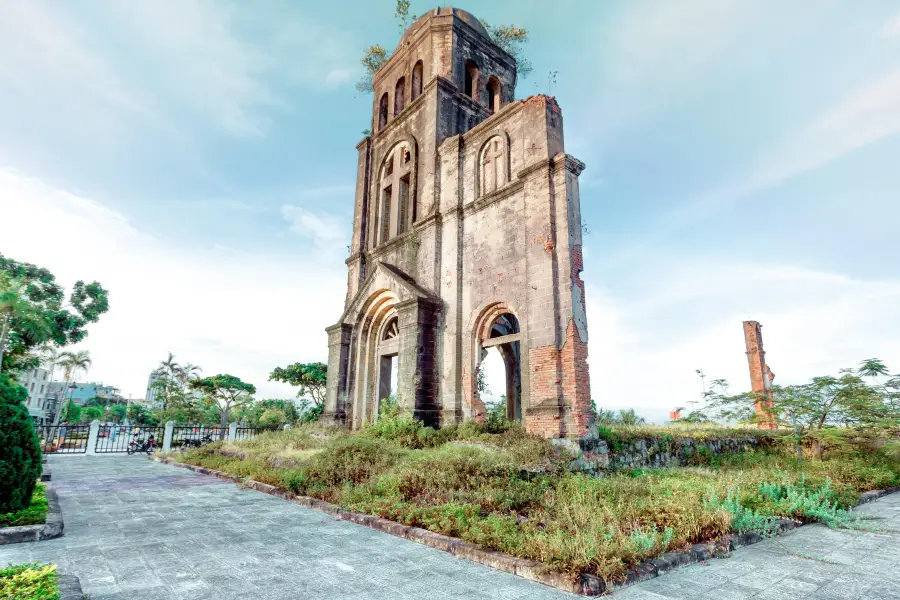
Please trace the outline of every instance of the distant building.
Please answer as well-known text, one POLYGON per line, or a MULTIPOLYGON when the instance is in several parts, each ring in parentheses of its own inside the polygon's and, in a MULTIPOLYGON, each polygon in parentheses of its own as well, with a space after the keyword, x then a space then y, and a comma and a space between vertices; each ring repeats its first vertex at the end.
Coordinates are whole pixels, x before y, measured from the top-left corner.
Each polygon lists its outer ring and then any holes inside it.
POLYGON ((30 415, 37 425, 44 425, 45 415, 45 398, 52 383, 50 370, 41 368, 36 368, 28 371, 19 376, 18 383, 24 387, 28 394, 26 405, 30 415))
POLYGON ((121 396, 118 388, 101 383, 93 382, 88 383, 75 383, 75 388, 66 394, 66 398, 71 398, 76 405, 84 405, 90 400, 96 397, 108 400, 115 403, 125 403, 126 399, 121 396))
POLYGON ((154 384, 163 378, 156 371, 152 371, 149 375, 145 399, 140 403, 150 410, 162 408, 162 403, 156 399, 157 394, 157 390, 154 384))

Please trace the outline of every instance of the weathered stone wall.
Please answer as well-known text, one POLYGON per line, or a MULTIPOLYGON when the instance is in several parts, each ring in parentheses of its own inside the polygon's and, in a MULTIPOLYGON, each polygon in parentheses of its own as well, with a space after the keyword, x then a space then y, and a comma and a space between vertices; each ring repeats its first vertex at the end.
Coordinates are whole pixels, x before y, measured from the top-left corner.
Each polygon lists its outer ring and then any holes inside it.
POLYGON ((659 438, 644 438, 621 442, 610 443, 602 439, 593 437, 586 437, 579 440, 553 440, 556 444, 573 453, 576 457, 571 466, 572 471, 597 474, 613 469, 656 468, 666 468, 702 464, 708 457, 748 451, 758 446, 760 439, 753 437, 746 437, 700 440, 688 438, 663 439, 659 438))

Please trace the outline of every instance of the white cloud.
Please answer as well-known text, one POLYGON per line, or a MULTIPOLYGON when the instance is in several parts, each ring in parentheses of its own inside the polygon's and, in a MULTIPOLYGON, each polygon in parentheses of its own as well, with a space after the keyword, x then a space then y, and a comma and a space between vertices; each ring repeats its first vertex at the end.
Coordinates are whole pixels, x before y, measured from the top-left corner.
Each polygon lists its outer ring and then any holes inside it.
POLYGON ((343 219, 331 214, 313 212, 299 206, 291 205, 283 205, 281 208, 283 217, 288 221, 290 231, 303 237, 311 239, 318 250, 330 253, 337 253, 345 249, 349 236, 343 219))
POLYGON ((646 285, 628 298, 588 285, 587 293, 592 393, 599 406, 610 408, 632 407, 657 422, 666 419, 669 411, 699 397, 700 383, 694 369, 703 369, 710 379, 726 378, 736 392, 750 389, 741 322, 750 319, 762 322, 767 359, 779 383, 799 383, 817 375, 836 374, 839 368, 856 366, 861 359, 877 356, 898 372, 900 365, 900 281, 860 281, 836 274, 780 265, 731 264, 700 257, 682 261, 665 261, 641 277, 646 285))
POLYGON ((89 329, 89 336, 81 346, 90 350, 95 361, 88 378, 116 385, 134 397, 143 397, 149 372, 171 349, 179 358, 200 364, 208 375, 227 371, 255 384, 261 397, 290 397, 293 388, 265 382, 272 367, 298 361, 326 360, 328 342, 323 329, 339 316, 333 307, 344 297, 345 279, 342 261, 329 262, 321 255, 308 254, 292 256, 239 253, 230 250, 178 247, 145 234, 126 217, 93 200, 63 191, 12 171, 0 170, 0 212, 7 223, 17 223, 17 227, 3 227, 1 252, 7 256, 47 267, 69 288, 76 279, 97 280, 109 291, 111 310, 89 329))

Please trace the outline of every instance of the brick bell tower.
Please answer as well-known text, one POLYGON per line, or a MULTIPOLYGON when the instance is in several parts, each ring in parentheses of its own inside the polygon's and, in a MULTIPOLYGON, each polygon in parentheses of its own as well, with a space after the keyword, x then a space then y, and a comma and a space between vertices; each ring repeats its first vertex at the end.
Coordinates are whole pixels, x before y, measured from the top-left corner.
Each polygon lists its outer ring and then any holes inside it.
POLYGON ((487 350, 497 348, 505 364, 507 417, 522 420, 529 431, 548 437, 578 437, 589 432, 591 399, 587 359, 588 336, 582 279, 582 234, 578 178, 585 165, 564 152, 562 112, 553 98, 541 95, 515 101, 516 62, 494 42, 480 22, 466 10, 437 7, 410 25, 386 65, 375 74, 371 133, 358 144, 357 180, 346 300, 339 322, 327 329, 329 344, 328 381, 324 418, 357 429, 377 418, 380 401, 394 394, 400 406, 427 424, 435 426, 485 418, 485 407, 478 393, 477 376, 487 350))
POLYGON ((744 321, 743 326, 746 349, 748 359, 752 392, 756 396, 755 407, 758 429, 772 430, 777 428, 777 422, 773 409, 774 400, 771 386, 774 378, 774 374, 766 363, 761 332, 761 323, 754 321, 744 321))

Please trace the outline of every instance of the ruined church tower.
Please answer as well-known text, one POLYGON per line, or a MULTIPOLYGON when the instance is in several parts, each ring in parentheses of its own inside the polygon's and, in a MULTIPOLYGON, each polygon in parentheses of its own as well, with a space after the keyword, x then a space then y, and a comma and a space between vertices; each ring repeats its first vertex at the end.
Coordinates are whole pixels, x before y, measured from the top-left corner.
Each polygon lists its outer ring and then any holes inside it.
POLYGON ((777 422, 773 410, 774 399, 771 386, 774 379, 774 374, 766 363, 760 323, 756 321, 744 321, 743 326, 751 383, 751 390, 755 397, 755 411, 757 418, 757 428, 769 430, 777 428, 777 422))
POLYGON ((401 408, 429 425, 450 424, 486 416, 477 385, 479 367, 488 348, 497 347, 505 363, 507 416, 523 421, 529 431, 548 437, 575 437, 587 433, 590 419, 590 391, 587 358, 588 338, 582 279, 582 238, 578 178, 585 165, 564 152, 562 112, 553 98, 540 95, 517 101, 513 96, 517 77, 515 59, 492 42, 483 25, 466 10, 437 7, 408 28, 387 64, 375 75, 371 135, 359 142, 353 230, 345 307, 337 323, 327 329, 329 346, 328 379, 324 418, 358 429, 377 418, 379 402, 394 392, 401 408))

